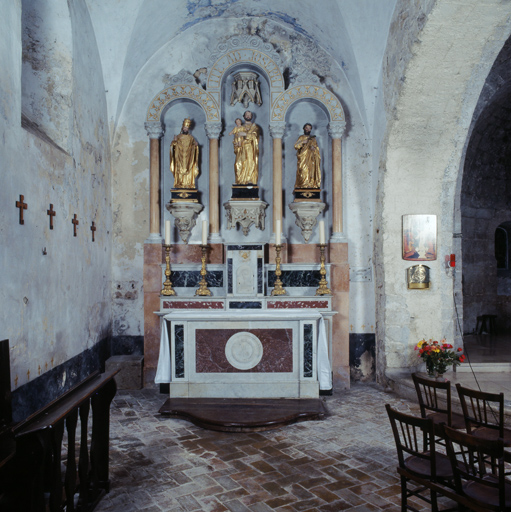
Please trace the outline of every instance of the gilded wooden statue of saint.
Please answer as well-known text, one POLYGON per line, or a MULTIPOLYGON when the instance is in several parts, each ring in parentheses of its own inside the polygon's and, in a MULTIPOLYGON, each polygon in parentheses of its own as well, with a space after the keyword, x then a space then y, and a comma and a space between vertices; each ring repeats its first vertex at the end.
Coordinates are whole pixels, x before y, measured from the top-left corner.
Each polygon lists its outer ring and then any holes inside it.
POLYGON ((257 125, 251 122, 253 117, 251 111, 245 111, 244 116, 245 123, 241 126, 241 120, 236 119, 236 126, 229 134, 234 136, 233 144, 235 156, 235 183, 238 185, 256 185, 258 180, 259 142, 259 129, 257 125))
POLYGON ((294 146, 297 153, 297 169, 295 189, 319 189, 321 184, 320 156, 320 152, 315 135, 311 134, 312 130, 312 126, 309 122, 303 126, 304 134, 300 136, 294 146))
POLYGON ((181 133, 174 136, 170 149, 170 169, 174 177, 174 189, 195 189, 195 181, 199 173, 198 162, 199 154, 199 150, 197 141, 189 132, 191 124, 191 120, 187 118, 183 121, 181 133))

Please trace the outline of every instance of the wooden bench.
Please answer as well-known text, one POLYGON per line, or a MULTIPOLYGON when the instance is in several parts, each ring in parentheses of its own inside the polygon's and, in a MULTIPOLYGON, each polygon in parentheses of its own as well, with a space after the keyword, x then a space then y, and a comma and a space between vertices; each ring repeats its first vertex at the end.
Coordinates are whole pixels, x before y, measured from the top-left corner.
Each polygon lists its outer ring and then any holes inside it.
POLYGON ((29 512, 91 511, 105 493, 109 491, 109 414, 111 402, 116 393, 115 370, 101 374, 97 372, 13 428, 16 444, 16 455, 9 463, 8 473, 10 494, 1 510, 21 510, 29 512), (80 428, 77 436, 78 418, 80 422, 80 428), (89 427, 89 417, 93 417, 89 427))
MULTIPOLYGON (((15 454, 15 445, 14 436, 12 430, 12 404, 10 382, 10 372, 9 343, 7 339, 0 341, 0 468, 7 464, 9 460, 13 458, 15 454)), ((3 492, 0 486, 0 504, 1 502, 1 495, 3 492)))

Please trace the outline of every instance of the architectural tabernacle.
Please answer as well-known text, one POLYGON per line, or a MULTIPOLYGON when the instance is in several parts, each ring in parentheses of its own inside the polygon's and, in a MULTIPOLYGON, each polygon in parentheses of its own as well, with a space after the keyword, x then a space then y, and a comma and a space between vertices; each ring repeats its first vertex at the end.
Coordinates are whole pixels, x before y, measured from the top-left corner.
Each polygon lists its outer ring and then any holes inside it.
POLYGON ((0 22, 0 146, 2 166, 1 209, 0 340, 9 339, 13 421, 21 421, 100 369, 111 355, 143 357, 143 384, 168 383, 176 396, 224 395, 307 397, 332 389, 343 392, 354 381, 374 380, 386 386, 393 371, 417 369, 416 342, 423 338, 443 338, 459 347, 462 333, 474 332, 478 317, 491 315, 498 330, 511 324, 509 171, 511 6, 500 0, 441 0, 368 0, 354 1, 326 0, 313 11, 305 0, 277 3, 267 0, 161 2, 94 0, 3 0, 0 22))

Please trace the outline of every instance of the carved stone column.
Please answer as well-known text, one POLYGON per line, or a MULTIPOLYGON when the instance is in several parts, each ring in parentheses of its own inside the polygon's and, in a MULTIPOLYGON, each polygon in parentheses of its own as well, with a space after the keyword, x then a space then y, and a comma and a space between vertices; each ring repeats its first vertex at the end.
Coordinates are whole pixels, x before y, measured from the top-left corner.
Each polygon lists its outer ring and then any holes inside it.
POLYGON ((206 123, 205 128, 209 141, 209 230, 211 243, 221 242, 219 230, 219 168, 218 145, 218 141, 222 126, 221 123, 206 123))
POLYGON ((342 180, 342 161, 341 138, 345 128, 345 121, 340 122, 331 122, 328 127, 328 132, 332 140, 332 186, 333 190, 332 201, 332 232, 331 242, 337 242, 344 241, 343 234, 343 203, 342 180))
POLYGON ((163 125, 159 122, 146 122, 144 126, 150 139, 150 233, 149 240, 157 243, 161 242, 160 225, 159 185, 160 181, 160 139, 164 132, 163 125))
POLYGON ((271 123, 269 127, 270 134, 273 139, 273 234, 274 232, 273 239, 275 237, 276 225, 276 221, 282 218, 283 211, 282 204, 282 141, 285 131, 285 122, 279 123, 271 123))

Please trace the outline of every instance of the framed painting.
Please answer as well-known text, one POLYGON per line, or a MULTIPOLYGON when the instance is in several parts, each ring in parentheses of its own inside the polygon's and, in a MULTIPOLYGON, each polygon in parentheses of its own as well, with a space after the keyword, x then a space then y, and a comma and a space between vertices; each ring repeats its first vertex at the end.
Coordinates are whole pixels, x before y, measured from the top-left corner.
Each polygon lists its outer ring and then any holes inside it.
POLYGON ((417 261, 429 261, 437 259, 437 220, 436 215, 413 215, 403 215, 403 245, 402 243, 403 251, 402 257, 404 260, 417 261))

